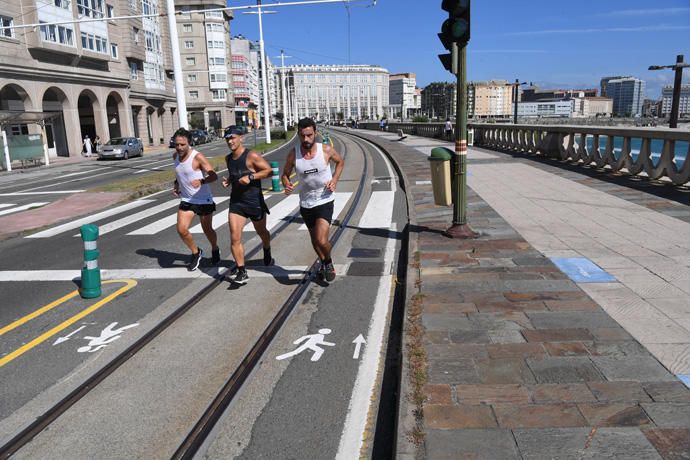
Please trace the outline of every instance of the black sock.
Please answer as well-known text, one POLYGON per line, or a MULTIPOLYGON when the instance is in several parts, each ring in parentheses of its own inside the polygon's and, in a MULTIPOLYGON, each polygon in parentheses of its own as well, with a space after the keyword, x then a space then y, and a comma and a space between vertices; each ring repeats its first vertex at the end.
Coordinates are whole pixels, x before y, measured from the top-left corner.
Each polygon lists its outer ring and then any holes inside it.
POLYGON ((322 260, 323 264, 327 264, 332 263, 332 261, 331 257, 327 257, 329 258, 322 260))
POLYGON ((237 266, 237 270, 240 272, 242 272, 246 271, 246 270, 245 266, 237 266))

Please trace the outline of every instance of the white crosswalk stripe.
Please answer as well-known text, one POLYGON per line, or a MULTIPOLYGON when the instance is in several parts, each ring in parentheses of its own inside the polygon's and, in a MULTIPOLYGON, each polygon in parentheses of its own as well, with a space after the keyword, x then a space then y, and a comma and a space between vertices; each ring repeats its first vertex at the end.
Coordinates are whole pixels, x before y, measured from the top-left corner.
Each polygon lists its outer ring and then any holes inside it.
POLYGON ((0 211, 0 216, 16 212, 23 211, 28 209, 35 208, 48 204, 47 202, 33 202, 35 203, 31 203, 13 208, 7 209, 0 211))
MULTIPOLYGON (((152 216, 160 212, 179 205, 179 199, 173 199, 156 206, 152 207, 110 223, 103 225, 99 227, 99 235, 101 236, 108 233, 138 221, 152 216)), ((73 235, 77 238, 80 234, 73 235)))
POLYGON ((393 207, 395 191, 373 191, 363 215, 358 224, 358 228, 382 228, 386 229, 391 228, 393 207))
POLYGON ((15 206, 15 204, 11 204, 5 203, 4 204, 0 204, 0 209, 3 208, 14 206, 15 206))
POLYGON ((82 225, 92 223, 97 221, 146 204, 154 200, 146 199, 145 199, 135 201, 92 215, 51 228, 25 237, 26 238, 45 238, 57 235, 78 228, 82 225))
MULTIPOLYGON (((127 233, 127 235, 153 235, 158 233, 174 225, 176 225, 177 221, 177 211, 175 213, 157 221, 138 229, 131 232, 127 233)), ((223 197, 214 197, 214 202, 218 204, 228 200, 230 198, 227 196, 223 197)))

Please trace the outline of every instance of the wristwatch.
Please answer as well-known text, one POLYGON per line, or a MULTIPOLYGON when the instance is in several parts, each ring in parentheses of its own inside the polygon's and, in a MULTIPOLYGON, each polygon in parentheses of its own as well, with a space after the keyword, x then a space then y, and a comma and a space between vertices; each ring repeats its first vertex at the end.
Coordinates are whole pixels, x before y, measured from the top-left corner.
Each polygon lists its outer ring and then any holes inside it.
POLYGON ((249 181, 253 181, 255 178, 253 174, 254 173, 251 173, 248 175, 249 181))
POLYGON ((200 181, 200 182, 202 185, 206 183, 206 178, 202 178, 200 181))

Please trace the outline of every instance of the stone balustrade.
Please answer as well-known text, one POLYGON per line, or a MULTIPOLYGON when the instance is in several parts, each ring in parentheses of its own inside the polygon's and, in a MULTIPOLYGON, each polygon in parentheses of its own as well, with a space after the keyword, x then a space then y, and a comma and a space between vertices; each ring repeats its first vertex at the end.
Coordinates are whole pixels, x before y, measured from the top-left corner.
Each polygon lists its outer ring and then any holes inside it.
MULTIPOLYGON (((690 130, 686 129, 587 126, 472 123, 467 126, 474 130, 473 145, 491 149, 520 153, 528 155, 540 155, 585 166, 601 168, 615 172, 626 172, 631 175, 645 175, 652 179, 665 179, 678 186, 690 182, 690 161, 685 161, 690 155, 690 130)), ((406 134, 443 139, 443 123, 389 123, 388 131, 402 129, 406 134)), ((360 128, 379 130, 378 122, 359 123, 360 128)))

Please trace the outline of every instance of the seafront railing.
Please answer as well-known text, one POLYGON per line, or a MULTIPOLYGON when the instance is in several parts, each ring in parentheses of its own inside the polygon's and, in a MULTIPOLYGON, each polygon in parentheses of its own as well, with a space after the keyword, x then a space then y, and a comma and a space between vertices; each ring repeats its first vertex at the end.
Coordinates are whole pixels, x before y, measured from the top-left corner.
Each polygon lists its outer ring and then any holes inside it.
MULTIPOLYGON (((667 180, 678 186, 690 182, 690 161, 686 161, 690 153, 690 130, 653 127, 606 127, 590 126, 472 123, 467 126, 473 130, 473 145, 491 149, 546 157, 590 167, 595 167, 616 173, 623 172, 633 175, 645 175, 652 179, 667 180)), ((407 134, 443 139, 443 123, 389 123, 388 131, 402 130, 407 134)), ((378 123, 360 123, 360 128, 379 129, 378 123)))

